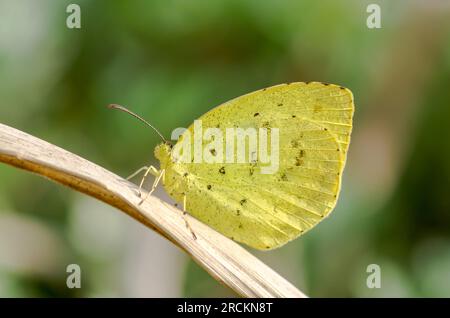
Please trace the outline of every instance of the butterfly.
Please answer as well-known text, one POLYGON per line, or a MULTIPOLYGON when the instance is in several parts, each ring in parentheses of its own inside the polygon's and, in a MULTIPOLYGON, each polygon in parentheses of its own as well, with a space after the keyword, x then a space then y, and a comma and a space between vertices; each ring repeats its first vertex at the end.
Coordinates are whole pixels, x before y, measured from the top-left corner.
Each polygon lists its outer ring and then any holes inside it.
MULTIPOLYGON (((295 82, 268 87, 236 98, 220 105, 207 112, 180 134, 175 146, 166 140, 155 148, 155 157, 160 161, 160 170, 152 166, 146 169, 146 175, 150 173, 156 177, 154 185, 148 195, 152 193, 158 183, 162 182, 167 193, 176 201, 182 203, 185 211, 231 239, 257 249, 264 250, 277 248, 305 233, 330 214, 337 202, 351 135, 354 110, 354 100, 351 91, 341 86, 316 82, 295 82), (255 146, 251 144, 252 131, 258 134, 266 133, 265 139, 258 138, 273 147, 266 153, 274 162, 269 162, 260 156, 264 142, 255 146), (249 134, 241 138, 241 146, 236 142, 239 134, 234 135, 234 144, 227 148, 231 143, 227 140, 223 140, 232 129, 249 134), (210 132, 208 136, 203 135, 192 142, 199 124, 203 132, 210 132), (244 158, 239 159, 239 148, 244 158)), ((115 109, 121 106, 113 105, 115 109)))

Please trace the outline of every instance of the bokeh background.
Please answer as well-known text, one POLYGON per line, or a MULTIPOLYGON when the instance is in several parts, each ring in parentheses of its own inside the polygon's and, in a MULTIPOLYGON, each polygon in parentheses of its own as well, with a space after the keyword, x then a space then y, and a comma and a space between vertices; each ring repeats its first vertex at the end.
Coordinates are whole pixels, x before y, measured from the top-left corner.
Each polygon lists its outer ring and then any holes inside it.
MULTIPOLYGON (((291 81, 318 81, 334 83, 350 88, 355 96, 356 110, 352 140, 339 203, 332 215, 311 232, 280 249, 264 253, 251 251, 309 295, 315 297, 434 297, 450 297, 450 3, 446 1, 350 1, 224 0, 114 1, 0 0, 0 122, 20 129, 65 148, 124 176, 146 164, 154 163, 153 149, 159 141, 155 133, 125 115, 107 110, 104 105, 115 103, 126 105, 149 120, 167 136, 175 127, 185 127, 210 108, 232 98, 263 87, 291 81), (380 4, 382 11, 382 29, 367 29, 367 6, 370 2, 380 4), (81 5, 82 29, 68 29, 66 7, 71 2, 81 5), (368 289, 366 267, 373 263, 381 266, 381 289, 368 289)), ((2 164, 0 170, 0 296, 127 297, 207 297, 236 295, 212 279, 177 248, 122 213, 90 198, 30 174, 2 164), (82 289, 66 288, 66 265, 78 263, 82 270, 82 289)), ((157 195, 166 198, 161 188, 157 195)))

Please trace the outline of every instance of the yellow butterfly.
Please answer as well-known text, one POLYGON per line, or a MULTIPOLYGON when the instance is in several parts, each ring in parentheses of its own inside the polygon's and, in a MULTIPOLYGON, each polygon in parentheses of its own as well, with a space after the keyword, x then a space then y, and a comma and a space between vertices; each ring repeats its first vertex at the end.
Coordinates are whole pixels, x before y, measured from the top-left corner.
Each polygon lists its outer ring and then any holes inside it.
MULTIPOLYGON (((207 136, 203 135, 192 142, 192 136, 198 133, 197 121, 181 134, 174 146, 166 141, 155 148, 155 156, 160 162, 160 170, 150 166, 145 174, 152 173, 156 178, 153 188, 148 194, 153 192, 157 184, 161 180, 169 195, 178 202, 183 202, 184 210, 231 239, 261 250, 277 248, 306 232, 317 224, 330 213, 336 204, 349 145, 354 109, 353 95, 350 90, 336 85, 313 82, 308 83, 298 82, 278 85, 253 92, 231 100, 211 110, 199 118, 202 132, 213 131, 207 136), (249 133, 239 140, 245 144, 240 148, 239 143, 230 144, 228 139, 219 142, 217 136, 228 137, 231 130, 240 128, 247 132, 254 130, 256 134, 266 132, 265 139, 257 138, 256 142, 264 140, 273 146, 265 155, 271 155, 274 162, 263 161, 261 156, 262 143, 252 147, 249 133), (238 158, 240 149, 245 158, 238 158), (201 161, 208 156, 209 162, 201 161)), ((237 141, 239 134, 235 134, 232 140, 237 141)), ((123 110, 120 106, 112 105, 123 110)))

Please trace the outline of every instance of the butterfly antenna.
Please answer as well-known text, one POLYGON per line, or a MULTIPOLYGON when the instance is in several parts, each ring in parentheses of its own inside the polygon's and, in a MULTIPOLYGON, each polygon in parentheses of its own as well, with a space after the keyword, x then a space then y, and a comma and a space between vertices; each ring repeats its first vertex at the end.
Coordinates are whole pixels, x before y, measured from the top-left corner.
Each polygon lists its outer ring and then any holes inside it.
POLYGON ((116 109, 124 112, 138 119, 143 122, 150 127, 161 137, 163 141, 167 143, 167 141, 161 133, 152 125, 147 121, 138 115, 124 107, 120 105, 114 104, 107 105, 109 106, 107 107, 111 109, 116 109))

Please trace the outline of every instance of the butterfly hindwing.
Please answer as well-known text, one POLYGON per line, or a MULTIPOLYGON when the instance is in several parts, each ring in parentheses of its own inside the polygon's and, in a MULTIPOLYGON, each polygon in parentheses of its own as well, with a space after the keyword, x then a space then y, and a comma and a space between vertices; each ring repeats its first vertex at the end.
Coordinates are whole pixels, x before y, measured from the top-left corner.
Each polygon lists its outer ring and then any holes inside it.
MULTIPOLYGON (((293 83, 271 87, 236 98, 213 109, 201 117, 203 129, 216 128, 224 130, 231 127, 254 128, 265 128, 269 130, 277 128, 279 132, 279 160, 277 169, 272 173, 262 173, 262 168, 267 165, 257 160, 244 163, 211 163, 179 162, 166 165, 165 188, 177 201, 181 201, 186 194, 187 211, 191 214, 230 238, 258 249, 269 249, 278 247, 295 238, 314 226, 330 213, 336 203, 350 138, 353 112, 353 97, 349 91, 338 86, 319 83, 293 83)), ((185 132, 193 134, 193 125, 185 132)), ((223 149, 213 149, 215 154, 223 149)), ((203 146, 207 145, 209 141, 203 141, 203 146)))

